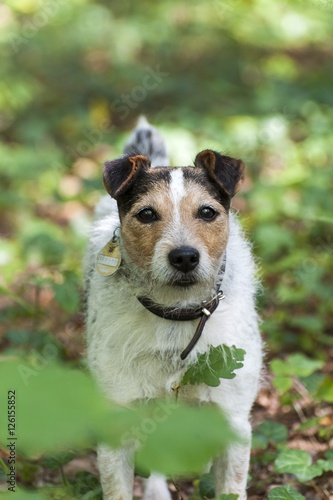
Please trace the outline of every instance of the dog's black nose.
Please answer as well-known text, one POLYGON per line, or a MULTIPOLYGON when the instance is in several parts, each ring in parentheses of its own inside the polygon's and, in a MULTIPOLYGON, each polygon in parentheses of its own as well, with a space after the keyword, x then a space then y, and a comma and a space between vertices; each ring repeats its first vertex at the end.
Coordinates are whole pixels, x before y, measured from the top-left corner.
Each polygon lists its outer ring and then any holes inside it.
POLYGON ((168 256, 170 264, 175 268, 183 273, 187 273, 191 271, 198 265, 200 256, 199 252, 195 248, 184 246, 171 250, 168 256))

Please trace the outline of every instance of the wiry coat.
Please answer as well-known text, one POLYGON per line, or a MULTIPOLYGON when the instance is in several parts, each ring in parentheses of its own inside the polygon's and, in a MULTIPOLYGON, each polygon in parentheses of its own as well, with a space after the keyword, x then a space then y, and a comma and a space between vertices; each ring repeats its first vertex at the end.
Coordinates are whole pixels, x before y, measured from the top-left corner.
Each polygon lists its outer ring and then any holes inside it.
MULTIPOLYGON (((238 493, 241 500, 245 499, 251 435, 249 413, 257 393, 261 364, 261 344, 254 301, 256 289, 255 268, 250 246, 244 237, 235 215, 230 213, 227 201, 217 202, 219 196, 209 184, 217 184, 206 164, 207 173, 191 180, 185 169, 146 170, 139 174, 129 187, 122 184, 118 204, 109 197, 103 198, 97 208, 85 262, 85 276, 88 302, 87 321, 88 359, 90 368, 108 397, 120 403, 160 397, 170 394, 190 364, 194 362, 199 354, 221 344, 234 345, 246 351, 244 365, 233 380, 222 379, 219 387, 188 386, 181 389, 179 396, 184 399, 215 402, 226 413, 233 427, 248 443, 232 445, 226 453, 214 462, 216 493, 238 493), (199 341, 186 360, 180 360, 180 354, 193 336, 198 321, 170 321, 157 317, 142 306, 137 297, 146 296, 159 303, 180 308, 198 305, 213 294, 225 251, 227 263, 222 286, 225 297, 207 323, 199 341), (199 248, 200 262, 191 286, 176 286, 182 284, 180 273, 170 268, 168 257, 170 249, 183 245, 199 248), (124 268, 111 276, 103 276, 98 273, 95 263, 99 251, 118 233, 124 268), (137 207, 146 206, 147 199, 159 215, 158 223, 138 225, 137 207), (194 214, 201 202, 220 211, 215 223, 204 223, 194 214), (212 244, 217 232, 214 228, 220 228, 222 235, 212 244), (140 229, 144 240, 140 247, 140 229), (137 181, 139 191, 134 194, 137 181)), ((102 446, 99 451, 99 465, 104 496, 108 500, 131 500, 133 474, 130 448, 114 451, 102 446)), ((127 146, 127 152, 147 154, 155 167, 154 144, 157 151, 158 165, 168 165, 163 143, 160 137, 145 121, 141 121, 127 146)), ((167 500, 171 498, 163 480, 155 475, 147 485, 145 499, 167 500)), ((206 151, 201 162, 211 157, 206 151)))

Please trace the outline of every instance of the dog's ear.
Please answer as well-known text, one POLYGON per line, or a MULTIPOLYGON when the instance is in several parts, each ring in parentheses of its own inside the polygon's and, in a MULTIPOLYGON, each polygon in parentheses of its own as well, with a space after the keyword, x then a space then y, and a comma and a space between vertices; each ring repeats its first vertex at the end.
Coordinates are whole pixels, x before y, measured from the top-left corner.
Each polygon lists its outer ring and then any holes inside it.
POLYGON ((120 159, 106 162, 103 167, 103 182, 108 193, 116 200, 125 192, 130 188, 141 171, 150 168, 150 163, 148 158, 142 155, 137 155, 135 156, 126 156, 120 159))
POLYGON ((242 161, 223 155, 211 150, 205 150, 197 154, 194 163, 196 167, 200 167, 205 169, 210 177, 224 194, 231 198, 235 195, 244 179, 244 165, 242 161))

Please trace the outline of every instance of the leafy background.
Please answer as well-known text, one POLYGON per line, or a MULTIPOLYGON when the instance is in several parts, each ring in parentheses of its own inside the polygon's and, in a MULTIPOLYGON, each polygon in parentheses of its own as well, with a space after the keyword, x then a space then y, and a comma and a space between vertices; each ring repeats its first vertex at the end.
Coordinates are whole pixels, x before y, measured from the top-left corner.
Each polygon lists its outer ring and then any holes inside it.
MULTIPOLYGON (((1 78, 0 83, 0 210, 0 264, 1 268, 0 329, 1 360, 7 360, 22 355, 41 375, 55 360, 68 367, 84 369, 83 317, 81 311, 81 262, 93 207, 103 191, 99 169, 104 160, 119 156, 126 136, 142 112, 165 133, 173 165, 191 163, 197 151, 208 146, 243 158, 247 165, 247 184, 234 202, 258 258, 262 286, 259 297, 263 335, 267 347, 265 380, 254 411, 255 430, 249 498, 291 498, 332 499, 332 465, 333 425, 332 248, 332 193, 333 93, 332 38, 333 4, 331 0, 287 1, 251 0, 135 1, 71 0, 4 0, 0 5, 1 78)), ((100 498, 94 453, 80 451, 54 458, 35 456, 19 459, 19 485, 46 494, 48 498, 100 498)), ((212 494, 209 476, 169 484, 176 498, 209 498, 212 494)), ((8 449, 2 449, 0 456, 6 465, 8 449)), ((138 479, 135 492, 139 498, 142 490, 138 479)), ((6 490, 4 466, 2 485, 6 490)))

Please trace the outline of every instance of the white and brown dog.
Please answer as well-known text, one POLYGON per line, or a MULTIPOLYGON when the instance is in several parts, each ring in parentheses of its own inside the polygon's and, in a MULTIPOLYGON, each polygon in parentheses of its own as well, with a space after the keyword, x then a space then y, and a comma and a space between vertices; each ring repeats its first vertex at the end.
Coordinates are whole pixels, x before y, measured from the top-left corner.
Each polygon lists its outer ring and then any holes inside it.
MULTIPOLYGON (((244 365, 233 380, 223 379, 218 387, 190 386, 180 389, 179 398, 216 403, 225 413, 233 428, 243 439, 241 444, 234 444, 220 457, 214 460, 216 495, 235 492, 241 500, 246 499, 246 486, 249 463, 251 435, 249 413, 257 393, 261 367, 262 351, 254 299, 256 289, 255 268, 249 244, 245 240, 236 218, 230 211, 230 202, 243 180, 243 162, 210 150, 203 151, 197 155, 193 167, 169 167, 164 144, 159 134, 143 117, 127 143, 123 158, 105 163, 103 174, 105 187, 111 196, 102 199, 97 209, 85 263, 88 307, 87 318, 88 360, 90 368, 109 398, 119 403, 162 397, 170 393, 199 354, 207 352, 211 346, 234 345, 246 351, 244 365), (204 328, 202 318, 210 313, 210 317, 204 328), (226 299, 220 302, 221 292, 222 288, 226 299)), ((133 484, 133 458, 131 449, 112 450, 103 446, 98 451, 98 460, 104 496, 106 500, 131 500, 133 484)), ((146 487, 144 500, 170 500, 171 496, 164 480, 159 476, 151 476, 146 487)))

